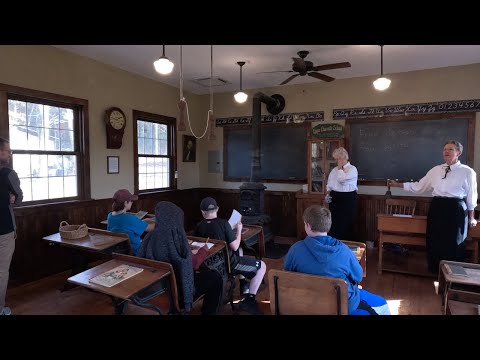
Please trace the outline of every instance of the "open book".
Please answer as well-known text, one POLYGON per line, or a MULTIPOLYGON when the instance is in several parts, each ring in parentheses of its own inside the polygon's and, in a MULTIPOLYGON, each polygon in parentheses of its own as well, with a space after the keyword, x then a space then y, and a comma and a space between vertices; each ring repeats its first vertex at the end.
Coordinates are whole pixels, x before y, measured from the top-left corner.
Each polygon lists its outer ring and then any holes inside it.
POLYGON ((360 247, 359 246, 351 245, 347 245, 350 250, 355 253, 358 253, 360 251, 360 247))
POLYGON ((100 285, 107 287, 111 287, 139 273, 143 271, 143 268, 134 267, 129 265, 124 264, 115 268, 104 273, 94 277, 89 280, 90 282, 95 284, 100 285))
POLYGON ((140 211, 136 213, 135 216, 140 219, 142 219, 149 213, 146 211, 140 211))
POLYGON ((233 229, 235 228, 237 224, 241 221, 242 216, 238 211, 234 209, 230 218, 228 221, 232 228, 233 229))

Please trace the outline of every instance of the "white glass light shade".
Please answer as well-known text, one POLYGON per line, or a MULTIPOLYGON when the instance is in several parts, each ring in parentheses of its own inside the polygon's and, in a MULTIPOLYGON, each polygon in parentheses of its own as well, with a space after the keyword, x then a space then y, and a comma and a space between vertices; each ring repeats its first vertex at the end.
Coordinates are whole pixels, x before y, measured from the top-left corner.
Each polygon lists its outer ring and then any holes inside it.
POLYGON ((234 96, 235 100, 239 103, 243 103, 247 100, 248 96, 246 93, 239 91, 241 92, 237 92, 234 96))
POLYGON ((154 62, 154 66, 156 71, 161 74, 166 75, 171 73, 173 69, 174 65, 168 58, 164 57, 160 57, 157 61, 154 62))
POLYGON ((391 81, 391 80, 385 77, 380 77, 373 82, 373 85, 375 89, 381 91, 385 90, 390 87, 391 81))

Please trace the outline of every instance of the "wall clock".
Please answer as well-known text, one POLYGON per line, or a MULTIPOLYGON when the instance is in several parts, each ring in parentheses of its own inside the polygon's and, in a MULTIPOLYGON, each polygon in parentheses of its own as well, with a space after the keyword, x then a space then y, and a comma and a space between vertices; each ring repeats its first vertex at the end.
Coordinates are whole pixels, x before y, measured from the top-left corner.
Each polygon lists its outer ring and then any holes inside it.
POLYGON ((107 149, 119 149, 122 145, 123 136, 126 123, 126 117, 122 110, 116 107, 112 107, 106 111, 105 116, 107 142, 107 149))

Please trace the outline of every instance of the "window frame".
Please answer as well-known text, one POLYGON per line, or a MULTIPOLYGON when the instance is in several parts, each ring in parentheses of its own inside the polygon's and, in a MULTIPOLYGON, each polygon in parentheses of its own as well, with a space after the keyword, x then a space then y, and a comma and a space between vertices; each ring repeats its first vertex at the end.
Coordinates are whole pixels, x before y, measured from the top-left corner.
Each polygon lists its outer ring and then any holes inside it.
MULTIPOLYGON (((9 139, 9 122, 8 99, 29 102, 44 105, 69 108, 73 109, 74 115, 74 134, 75 150, 68 153, 77 155, 77 183, 78 195, 74 197, 66 197, 51 199, 47 199, 28 201, 23 202, 25 206, 67 202, 91 199, 90 176, 89 145, 89 141, 88 137, 89 133, 88 100, 57 94, 14 86, 0 83, 0 136, 9 139)), ((58 151, 26 150, 12 150, 13 154, 63 154, 66 152, 58 151)))
MULTIPOLYGON (((137 110, 132 110, 133 136, 134 172, 134 194, 141 194, 161 192, 175 190, 177 189, 177 180, 175 176, 177 169, 177 149, 176 126, 176 118, 137 110), (160 188, 139 190, 139 175, 138 166, 139 162, 138 143, 138 129, 137 122, 140 121, 144 121, 167 125, 168 129, 167 132, 168 134, 167 139, 168 157, 170 161, 170 187, 166 188, 160 188)), ((147 154, 146 157, 150 157, 147 154)))

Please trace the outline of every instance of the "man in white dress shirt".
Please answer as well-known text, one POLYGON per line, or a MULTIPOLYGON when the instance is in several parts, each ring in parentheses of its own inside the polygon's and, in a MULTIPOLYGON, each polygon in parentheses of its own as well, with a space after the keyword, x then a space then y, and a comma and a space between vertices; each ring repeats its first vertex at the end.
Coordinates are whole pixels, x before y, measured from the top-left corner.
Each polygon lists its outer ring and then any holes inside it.
POLYGON ((459 158, 463 150, 462 144, 454 140, 448 140, 443 149, 444 164, 435 166, 418 182, 402 182, 390 181, 390 186, 403 187, 404 190, 419 193, 432 190, 433 199, 428 212, 426 240, 428 268, 433 273, 438 273, 440 260, 447 260, 465 262, 465 239, 467 235, 468 226, 472 227, 476 226, 477 222, 474 217, 474 209, 477 204, 477 182, 475 170, 466 165, 460 163, 459 158))

